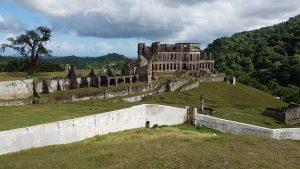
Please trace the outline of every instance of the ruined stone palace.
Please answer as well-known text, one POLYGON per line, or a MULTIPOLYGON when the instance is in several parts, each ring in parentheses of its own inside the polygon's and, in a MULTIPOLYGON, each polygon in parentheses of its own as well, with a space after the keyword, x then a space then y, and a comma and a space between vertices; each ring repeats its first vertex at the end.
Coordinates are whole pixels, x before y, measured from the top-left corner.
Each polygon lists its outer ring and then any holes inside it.
POLYGON ((160 44, 160 42, 154 42, 151 46, 147 46, 143 43, 138 44, 138 60, 140 68, 147 65, 147 64, 151 64, 152 70, 154 72, 169 72, 186 70, 189 71, 203 71, 209 73, 213 71, 215 62, 212 58, 211 54, 207 55, 205 52, 200 49, 200 43, 187 43, 165 44, 160 44))

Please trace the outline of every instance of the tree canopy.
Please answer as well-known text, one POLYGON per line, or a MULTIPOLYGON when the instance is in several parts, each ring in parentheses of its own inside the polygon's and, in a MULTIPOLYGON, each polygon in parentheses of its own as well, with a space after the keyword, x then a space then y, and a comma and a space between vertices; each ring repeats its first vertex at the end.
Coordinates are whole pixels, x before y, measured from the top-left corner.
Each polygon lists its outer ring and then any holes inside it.
POLYGON ((251 85, 260 89, 271 92, 275 95, 286 101, 300 102, 300 14, 298 16, 291 18, 286 22, 256 30, 237 33, 230 37, 217 38, 213 43, 208 45, 205 52, 211 52, 216 60, 216 70, 237 76, 240 82, 251 85))
POLYGON ((7 39, 8 43, 6 44, 2 44, 1 47, 1 51, 3 52, 8 48, 10 48, 14 50, 19 54, 24 57, 24 61, 28 64, 28 70, 30 71, 34 70, 38 61, 40 60, 41 56, 48 55, 52 52, 45 47, 47 46, 45 46, 50 39, 52 35, 52 30, 47 27, 39 27, 34 30, 30 30, 26 31, 27 32, 16 37, 12 37, 7 39))

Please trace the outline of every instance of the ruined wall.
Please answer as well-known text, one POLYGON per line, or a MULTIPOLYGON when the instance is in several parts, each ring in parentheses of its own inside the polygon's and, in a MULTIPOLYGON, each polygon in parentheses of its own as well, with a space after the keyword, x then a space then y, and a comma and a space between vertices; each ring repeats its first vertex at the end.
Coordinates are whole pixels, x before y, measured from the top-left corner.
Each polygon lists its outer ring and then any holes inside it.
POLYGON ((298 104, 290 104, 285 110, 284 112, 285 116, 285 123, 288 124, 296 124, 300 123, 300 105, 298 104))
POLYGON ((199 77, 198 78, 199 81, 202 82, 223 82, 225 77, 225 74, 221 73, 219 74, 213 74, 209 76, 199 77))
MULTIPOLYGON (((35 88, 36 92, 39 93, 45 92, 46 93, 51 93, 57 91, 69 90, 70 88, 70 80, 68 79, 53 79, 47 80, 49 79, 39 80, 28 79, 24 80, 6 81, 0 82, 0 99, 14 99, 27 98, 33 96, 33 88, 35 88)), ((90 83, 91 81, 90 77, 87 77, 87 87, 90 87, 90 83)), ((81 78, 77 78, 77 81, 79 85, 80 85, 82 81, 81 78)))
POLYGON ((264 112, 263 113, 264 115, 273 117, 274 118, 281 122, 283 122, 287 124, 296 124, 300 123, 300 104, 290 103, 288 107, 284 107, 281 109, 266 108, 264 112))
POLYGON ((183 86, 179 91, 185 91, 190 90, 196 88, 198 88, 200 83, 199 81, 194 81, 196 82, 192 82, 183 86))
POLYGON ((180 124, 186 121, 185 113, 186 114, 185 109, 176 108, 162 105, 140 105, 124 109, 89 116, 56 122, 40 125, 22 128, 0 132, 0 155, 36 147, 40 147, 50 145, 71 143, 93 137, 97 135, 102 135, 110 132, 114 132, 137 128, 145 127, 146 120, 150 122, 151 126, 155 124, 163 125, 180 124))
POLYGON ((187 83, 188 83, 188 80, 180 81, 182 80, 179 80, 175 81, 171 81, 168 83, 170 90, 171 91, 175 91, 176 90, 187 83))
POLYGON ((33 79, 27 79, 25 80, 7 81, 0 82, 0 99, 10 99, 23 98, 27 98, 33 96, 33 79))
POLYGON ((264 112, 263 111, 263 115, 269 116, 272 117, 281 122, 284 122, 285 116, 282 110, 275 109, 271 108, 266 108, 264 112))
POLYGON ((23 106, 24 105, 32 103, 28 101, 23 100, 25 101, 21 100, 20 101, 18 100, 16 101, 2 101, 0 102, 0 106, 23 106))

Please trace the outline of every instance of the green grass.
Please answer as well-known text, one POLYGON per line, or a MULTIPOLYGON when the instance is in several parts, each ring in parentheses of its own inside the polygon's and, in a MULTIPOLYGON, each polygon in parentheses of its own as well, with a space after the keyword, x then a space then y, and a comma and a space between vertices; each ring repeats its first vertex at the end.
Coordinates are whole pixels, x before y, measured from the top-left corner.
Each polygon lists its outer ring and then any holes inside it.
POLYGON ((137 103, 128 103, 120 101, 114 101, 110 99, 100 100, 92 100, 76 102, 72 102, 53 104, 34 104, 22 106, 10 107, 0 107, 0 131, 5 130, 23 127, 40 124, 62 120, 95 114, 128 107, 135 105, 137 103))
POLYGON ((300 166, 300 142, 285 140, 277 140, 255 137, 236 135, 221 134, 194 129, 194 127, 181 125, 182 126, 167 127, 148 129, 144 128, 115 133, 97 137, 80 142, 70 144, 44 147, 19 152, 0 156, 0 168, 21 169, 37 169, 41 168, 46 169, 71 169, 118 168, 211 168, 215 169, 234 168, 270 168, 274 169, 279 168, 296 168, 300 166))
MULTIPOLYGON (((31 75, 27 75, 27 73, 25 72, 20 72, 5 74, 1 74, 0 77, 0 81, 5 81, 20 80, 28 78, 39 79, 44 79, 61 78, 66 78, 68 73, 67 71, 58 71, 56 72, 43 72, 35 73, 31 75)), ((77 77, 78 76, 86 76, 89 74, 90 70, 91 69, 78 69, 80 70, 76 70, 77 77)), ((99 70, 94 70, 96 74, 97 72, 98 74, 99 70)))
POLYGON ((299 127, 300 125, 286 125, 277 121, 273 117, 264 116, 262 113, 266 107, 276 108, 280 108, 287 105, 287 104, 277 99, 273 96, 264 92, 248 86, 240 84, 235 85, 235 86, 221 82, 217 83, 200 83, 200 87, 187 91, 181 92, 165 93, 161 95, 151 96, 147 97, 142 101, 145 103, 156 103, 163 104, 180 107, 191 106, 196 107, 200 107, 200 95, 204 93, 205 101, 205 107, 215 108, 219 113, 215 115, 217 117, 247 123, 270 128, 295 127, 299 127))
POLYGON ((113 101, 117 99, 94 99, 86 101, 71 102, 61 103, 54 103, 57 102, 61 102, 71 98, 73 94, 77 97, 93 96, 101 94, 106 90, 114 92, 126 89, 130 86, 143 86, 148 85, 139 81, 138 83, 128 84, 121 84, 117 86, 104 87, 98 88, 81 88, 77 89, 54 92, 49 94, 41 94, 38 100, 38 104, 32 104, 21 106, 0 107, 0 131, 23 127, 51 122, 89 115, 128 107, 138 104, 136 103, 128 103, 120 100, 116 101, 113 101))

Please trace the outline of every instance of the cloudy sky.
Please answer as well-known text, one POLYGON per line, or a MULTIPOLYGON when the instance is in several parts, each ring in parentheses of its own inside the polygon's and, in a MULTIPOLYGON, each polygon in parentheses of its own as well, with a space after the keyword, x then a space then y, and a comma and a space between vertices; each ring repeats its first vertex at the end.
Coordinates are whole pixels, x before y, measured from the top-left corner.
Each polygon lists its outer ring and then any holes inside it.
MULTIPOLYGON (((136 47, 138 42, 145 42, 149 44, 153 41, 159 41, 167 43, 182 42, 201 42, 203 48, 217 38, 224 36, 229 36, 236 32, 255 29, 285 21, 290 17, 300 14, 300 0, 0 0, 0 43, 4 43, 7 38, 21 33, 25 30, 34 28, 42 25, 47 26, 53 29, 53 38, 47 46, 53 51, 52 55, 59 56, 69 55, 90 56, 99 56, 111 52, 116 52, 132 57, 136 57, 136 47)), ((4 54, 11 54, 11 51, 4 54)))

